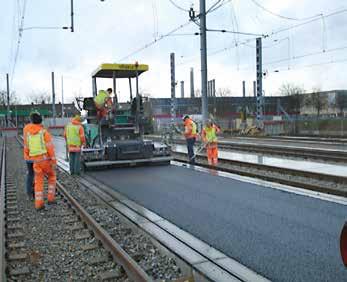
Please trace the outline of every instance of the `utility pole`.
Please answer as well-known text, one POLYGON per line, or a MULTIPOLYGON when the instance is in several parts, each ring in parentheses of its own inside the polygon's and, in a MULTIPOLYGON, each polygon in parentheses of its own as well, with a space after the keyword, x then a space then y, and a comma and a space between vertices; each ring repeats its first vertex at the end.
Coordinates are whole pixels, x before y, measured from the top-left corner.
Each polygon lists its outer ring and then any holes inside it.
POLYGON ((73 0, 71 0, 71 26, 70 28, 71 32, 74 32, 74 9, 73 0))
POLYGON ((61 76, 61 89, 62 93, 61 108, 61 116, 63 119, 64 115, 64 83, 63 76, 61 76))
POLYGON ((9 75, 7 72, 6 76, 7 88, 7 109, 6 122, 6 126, 9 127, 10 113, 10 92, 9 79, 9 75))
POLYGON ((171 125, 174 126, 174 121, 176 117, 176 95, 175 90, 176 86, 175 75, 175 53, 171 53, 170 56, 170 60, 171 78, 171 125))
POLYGON ((52 72, 52 110, 53 124, 55 127, 56 123, 56 116, 55 99, 55 91, 54 76, 54 72, 52 72))
POLYGON ((202 114, 203 124, 206 124, 205 123, 208 118, 208 109, 207 86, 207 80, 208 82, 207 75, 207 45, 206 22, 206 0, 200 0, 200 31, 201 65, 201 84, 202 106, 202 114))
POLYGON ((190 97, 193 98, 195 97, 194 88, 194 70, 192 67, 190 70, 190 97))
POLYGON ((214 104, 213 111, 214 117, 215 117, 217 112, 216 97, 216 92, 215 79, 213 79, 212 82, 212 88, 213 104, 214 104))
POLYGON ((256 72, 257 100, 257 125, 259 128, 263 128, 263 115, 264 111, 263 102, 263 95, 262 82, 263 78, 262 63, 262 39, 261 37, 256 39, 256 72))
POLYGON ((244 81, 243 80, 242 85, 243 98, 242 101, 242 110, 241 123, 241 127, 242 129, 246 129, 247 126, 246 121, 246 101, 245 103, 246 95, 246 82, 244 81))

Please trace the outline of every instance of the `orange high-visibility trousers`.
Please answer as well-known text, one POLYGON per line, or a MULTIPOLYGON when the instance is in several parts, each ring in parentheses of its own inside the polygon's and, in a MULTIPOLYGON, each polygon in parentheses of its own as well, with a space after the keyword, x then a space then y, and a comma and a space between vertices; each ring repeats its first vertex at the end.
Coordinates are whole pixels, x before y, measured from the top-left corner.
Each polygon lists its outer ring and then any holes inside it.
POLYGON ((48 202, 51 203, 55 201, 56 176, 55 170, 53 168, 50 160, 46 160, 40 162, 34 163, 34 167, 33 165, 35 176, 35 209, 39 209, 44 207, 44 177, 47 176, 48 178, 48 192, 47 199, 48 197, 48 202))
POLYGON ((216 144, 210 144, 212 145, 207 145, 207 152, 208 164, 213 166, 217 165, 218 161, 218 148, 216 144))

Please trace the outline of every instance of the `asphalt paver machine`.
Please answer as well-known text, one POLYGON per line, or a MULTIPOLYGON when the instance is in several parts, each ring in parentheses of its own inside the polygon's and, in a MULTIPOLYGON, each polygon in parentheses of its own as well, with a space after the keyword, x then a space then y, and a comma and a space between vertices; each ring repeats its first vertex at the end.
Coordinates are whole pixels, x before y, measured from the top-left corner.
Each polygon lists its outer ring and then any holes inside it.
POLYGON ((144 139, 144 129, 145 121, 142 98, 139 94, 139 79, 140 75, 148 71, 148 65, 144 65, 135 63, 137 64, 103 64, 96 69, 92 74, 93 96, 82 100, 78 100, 79 107, 86 113, 86 122, 84 126, 87 142, 87 146, 82 149, 82 163, 85 170, 94 170, 100 168, 106 168, 120 166, 151 165, 151 164, 162 165, 169 164, 171 159, 169 147, 163 144, 144 139), (97 94, 97 78, 107 78, 113 80, 113 90, 115 94, 112 108, 106 118, 99 120, 97 116, 97 110, 94 102, 94 98, 97 94), (128 103, 118 103, 116 93, 117 79, 127 79, 129 83, 129 89, 130 99, 128 103), (132 83, 135 79, 135 97, 133 97, 132 83))

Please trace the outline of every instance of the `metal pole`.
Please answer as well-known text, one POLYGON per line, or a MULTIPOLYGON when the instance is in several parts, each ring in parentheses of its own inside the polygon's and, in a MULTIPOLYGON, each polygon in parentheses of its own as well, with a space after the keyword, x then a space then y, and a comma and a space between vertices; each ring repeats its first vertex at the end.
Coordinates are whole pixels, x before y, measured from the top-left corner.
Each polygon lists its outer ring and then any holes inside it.
POLYGON ((131 103, 133 99, 132 86, 132 82, 130 76, 129 78, 129 82, 130 96, 130 101, 131 103))
POLYGON ((242 82, 243 88, 243 98, 247 97, 246 96, 246 82, 244 81, 242 82))
POLYGON ((243 98, 242 101, 242 123, 241 125, 242 129, 245 129, 247 125, 246 124, 246 107, 245 103, 246 95, 246 82, 244 81, 243 80, 242 85, 243 98))
POLYGON ((6 124, 7 128, 9 126, 10 112, 10 93, 9 78, 9 74, 6 74, 7 90, 7 111, 6 120, 6 124))
POLYGON ((139 78, 138 73, 138 72, 136 69, 136 130, 139 134, 140 130, 140 128, 139 124, 140 124, 139 120, 140 114, 139 115, 140 109, 140 104, 139 89, 138 76, 139 78))
POLYGON ((207 97, 211 97, 211 81, 208 81, 207 88, 207 97))
POLYGON ((61 78, 61 88, 62 94, 61 109, 61 116, 63 119, 64 115, 64 80, 62 75, 61 78))
POLYGON ((193 98, 195 97, 194 88, 194 70, 192 67, 190 70, 190 97, 193 98))
POLYGON ((117 94, 117 90, 116 77, 116 72, 113 72, 113 89, 114 95, 113 104, 116 105, 114 104, 118 102, 117 94))
POLYGON ((184 98, 184 81, 181 81, 181 98, 184 98))
POLYGON ((263 118, 264 110, 262 82, 263 77, 262 64, 262 38, 257 38, 256 41, 256 66, 257 90, 257 125, 259 128, 263 128, 263 118))
POLYGON ((171 124, 174 125, 174 120, 176 117, 176 93, 175 88, 176 90, 175 71, 175 55, 176 54, 172 53, 170 55, 170 61, 171 79, 171 124))
POLYGON ((208 118, 208 109, 207 86, 207 80, 208 82, 207 75, 207 45, 206 22, 206 0, 200 0, 200 30, 201 64, 201 84, 202 106, 202 112, 203 124, 206 124, 205 123, 208 118))
POLYGON ((92 80, 93 96, 93 97, 97 96, 97 88, 96 77, 93 77, 92 80))
POLYGON ((213 79, 212 82, 212 93, 214 104, 214 109, 213 113, 215 117, 216 115, 217 110, 216 103, 216 90, 215 83, 215 79, 213 79))
POLYGON ((53 124, 55 127, 56 123, 56 116, 55 99, 55 91, 54 76, 54 72, 52 72, 52 110, 53 124))
POLYGON ((213 79, 212 82, 212 96, 215 97, 216 97, 216 92, 215 83, 215 79, 213 79))
POLYGON ((73 0, 71 0, 71 32, 74 32, 74 9, 73 0))

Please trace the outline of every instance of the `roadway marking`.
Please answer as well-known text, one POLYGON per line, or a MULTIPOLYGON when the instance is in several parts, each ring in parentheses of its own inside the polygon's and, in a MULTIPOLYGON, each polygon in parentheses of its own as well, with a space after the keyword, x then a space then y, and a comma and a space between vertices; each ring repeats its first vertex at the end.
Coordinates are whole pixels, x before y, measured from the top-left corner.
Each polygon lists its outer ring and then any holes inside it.
POLYGON ((191 169, 201 172, 208 173, 214 175, 232 179, 253 184, 264 187, 278 190, 299 195, 304 196, 335 203, 343 205, 347 205, 347 198, 309 190, 303 188, 299 188, 291 186, 263 180, 239 175, 227 172, 220 171, 216 170, 213 170, 195 165, 195 166, 185 164, 175 161, 171 161, 171 164, 174 165, 191 169))

